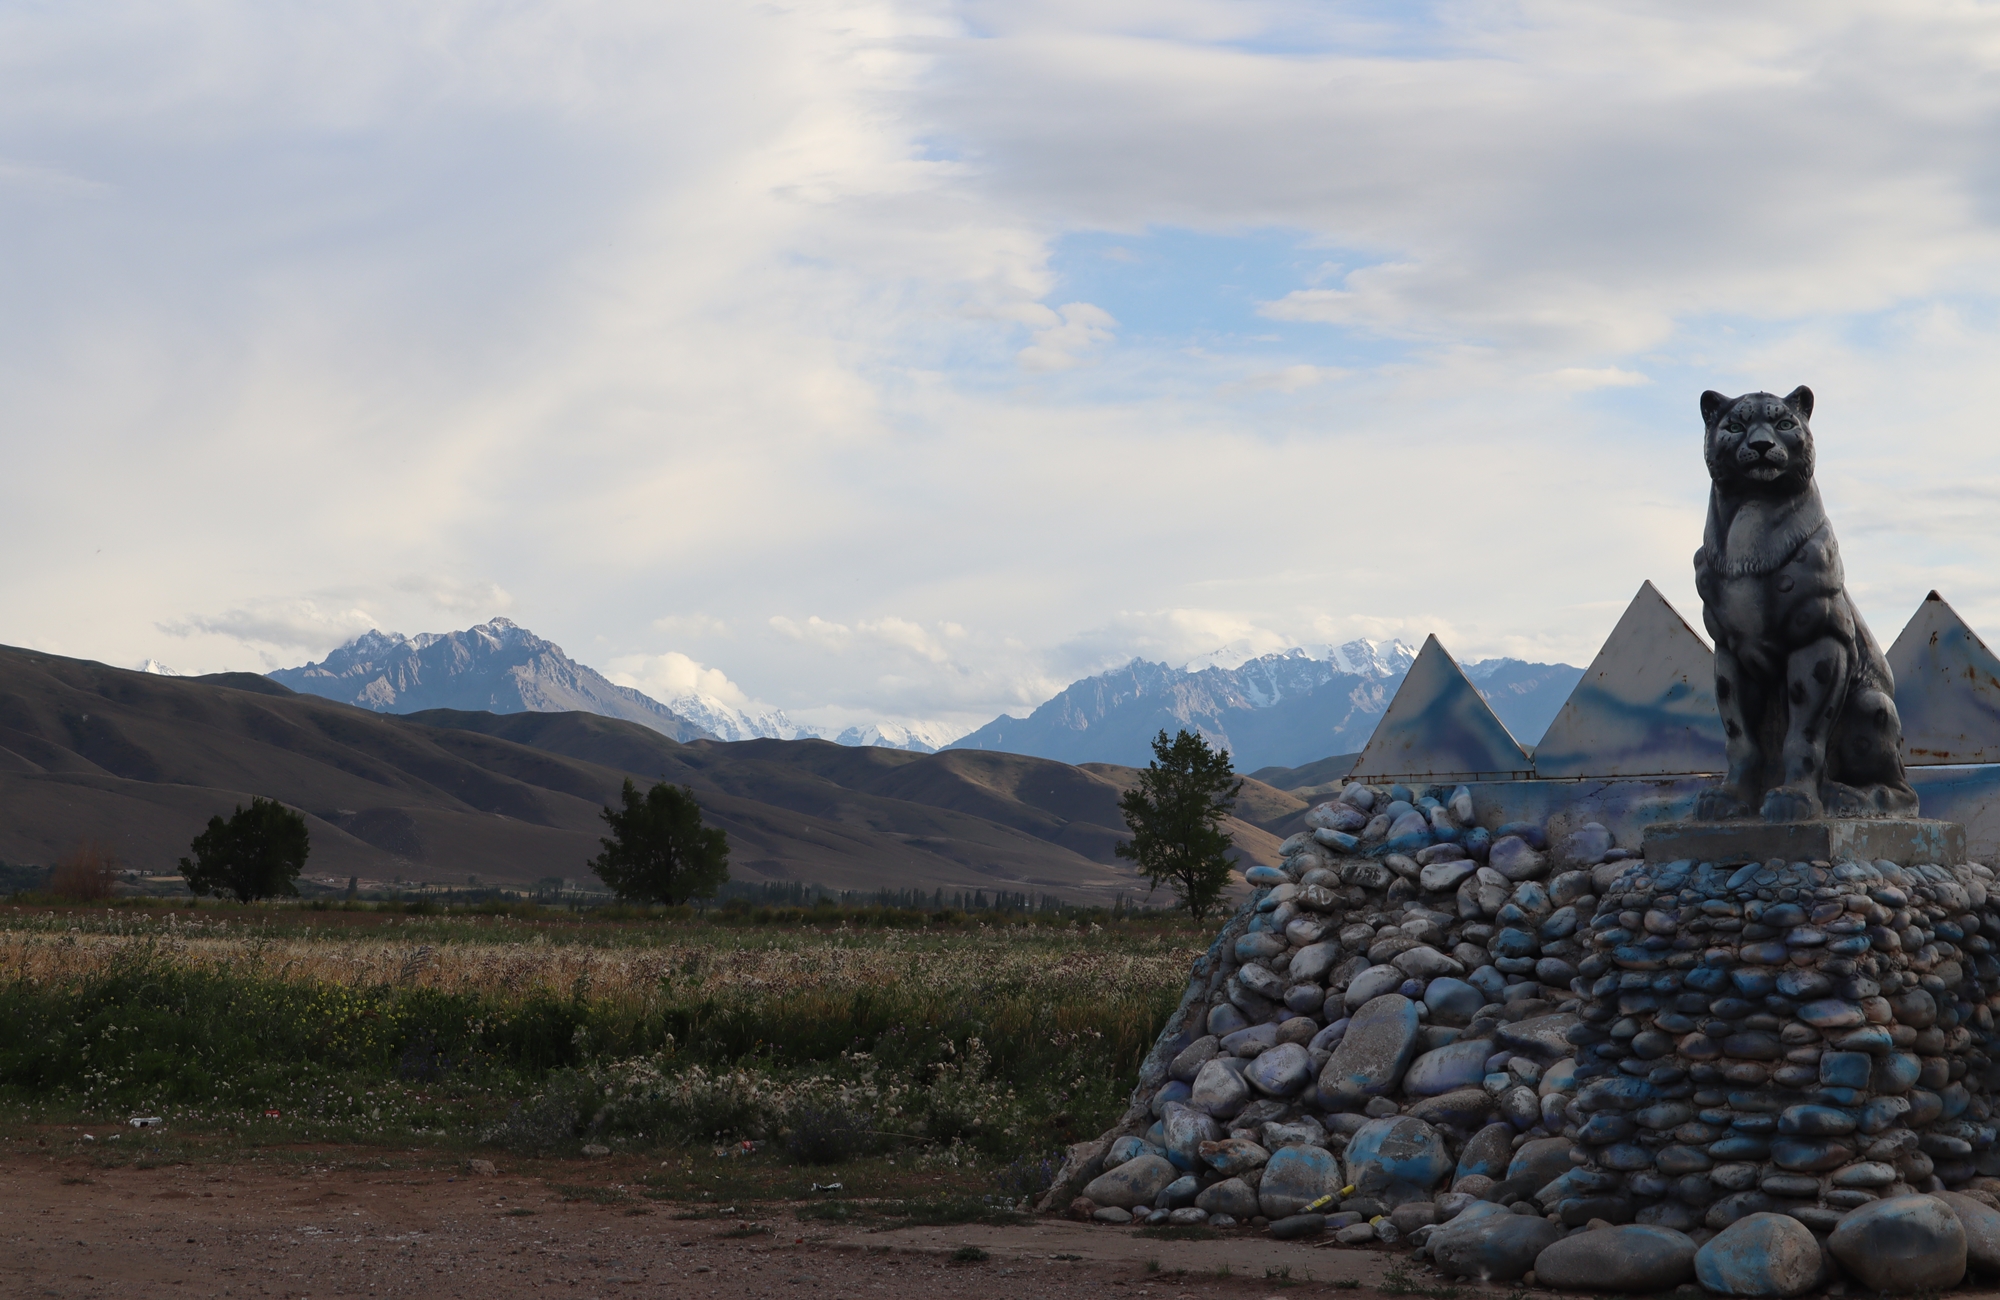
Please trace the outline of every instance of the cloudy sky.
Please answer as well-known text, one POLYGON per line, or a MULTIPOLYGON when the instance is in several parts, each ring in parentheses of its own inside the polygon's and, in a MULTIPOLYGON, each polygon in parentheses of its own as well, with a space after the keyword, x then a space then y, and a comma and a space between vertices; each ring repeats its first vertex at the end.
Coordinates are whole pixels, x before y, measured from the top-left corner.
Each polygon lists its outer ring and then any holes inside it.
POLYGON ((1858 599, 1885 643, 1934 586, 1985 632, 2000 633, 2000 394, 2000 8, 1959 2, 1358 4, 1183 0, 968 3, 312 3, 152 0, 147 3, 0 4, 0 420, 7 451, 0 641, 130 665, 150 655, 186 672, 296 665, 369 628, 442 631, 503 614, 663 696, 693 685, 830 724, 881 718, 973 725, 1135 654, 1178 661, 1236 640, 1258 649, 1437 632, 1456 654, 1586 662, 1643 578, 1695 615, 1690 568, 1705 502, 1697 394, 1813 386, 1822 480, 1858 599))

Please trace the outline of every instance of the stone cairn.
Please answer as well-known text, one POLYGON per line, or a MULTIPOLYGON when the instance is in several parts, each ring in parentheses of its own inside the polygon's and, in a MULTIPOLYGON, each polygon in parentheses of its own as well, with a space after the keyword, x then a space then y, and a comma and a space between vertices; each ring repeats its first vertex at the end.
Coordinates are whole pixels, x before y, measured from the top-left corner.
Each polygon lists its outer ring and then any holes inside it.
POLYGON ((1130 1111, 1107 1136, 1075 1147, 1044 1207, 1104 1222, 1266 1227, 1275 1235, 1401 1244, 1446 1273, 1580 1287, 1653 1290, 1691 1279, 1726 1294, 1800 1294, 1844 1270, 1874 1290, 1954 1285, 1968 1268, 2000 1272, 2000 1156, 1993 1119, 1994 1008, 2000 1005, 2000 886, 1984 865, 1644 862, 1591 822, 1551 849, 1539 824, 1479 825, 1470 790, 1353 784, 1306 815, 1313 829, 1285 841, 1283 865, 1247 871, 1254 892, 1195 967, 1187 993, 1143 1067, 1130 1111))

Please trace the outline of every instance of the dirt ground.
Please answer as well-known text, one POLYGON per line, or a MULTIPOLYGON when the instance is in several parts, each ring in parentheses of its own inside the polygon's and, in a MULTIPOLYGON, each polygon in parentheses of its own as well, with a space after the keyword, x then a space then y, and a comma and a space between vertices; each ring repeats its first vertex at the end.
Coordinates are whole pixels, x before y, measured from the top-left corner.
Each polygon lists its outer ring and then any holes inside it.
POLYGON ((1380 1252, 1279 1243, 1256 1235, 1201 1241, 1145 1239, 1135 1231, 1052 1220, 1017 1227, 967 1226, 875 1230, 818 1224, 766 1206, 753 1217, 676 1218, 677 1206, 568 1199, 545 1178, 501 1171, 494 1175, 253 1163, 107 1167, 26 1151, 0 1160, 0 1296, 422 1297, 426 1300, 528 1296, 849 1296, 871 1300, 917 1297, 1181 1298, 1329 1294, 1378 1297, 1383 1274, 1399 1257, 1380 1252), (968 1246, 986 1252, 983 1260, 953 1259, 968 1246))

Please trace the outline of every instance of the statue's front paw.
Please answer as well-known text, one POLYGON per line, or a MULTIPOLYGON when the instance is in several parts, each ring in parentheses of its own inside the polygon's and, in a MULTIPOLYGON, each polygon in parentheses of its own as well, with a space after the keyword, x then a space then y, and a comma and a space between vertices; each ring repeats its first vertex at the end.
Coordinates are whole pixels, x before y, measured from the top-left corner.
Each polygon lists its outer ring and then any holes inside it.
POLYGON ((1768 792, 1763 803, 1761 815, 1766 822, 1793 822, 1815 820, 1823 815, 1823 809, 1817 793, 1779 786, 1768 792))
POLYGON ((1697 797, 1694 814, 1696 820, 1706 822, 1725 821, 1748 816, 1751 810, 1747 803, 1733 787, 1719 786, 1702 791, 1697 797))

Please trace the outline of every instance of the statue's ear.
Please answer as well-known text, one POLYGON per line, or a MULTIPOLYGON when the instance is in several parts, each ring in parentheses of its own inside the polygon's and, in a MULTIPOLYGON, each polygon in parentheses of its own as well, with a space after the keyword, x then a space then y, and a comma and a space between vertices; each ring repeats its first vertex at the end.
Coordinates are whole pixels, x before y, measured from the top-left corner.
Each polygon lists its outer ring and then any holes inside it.
POLYGON ((1808 387, 1801 385, 1786 397, 1785 402, 1804 418, 1809 420, 1813 411, 1814 395, 1808 387))
POLYGON ((1733 404, 1733 400, 1713 390, 1702 392, 1700 403, 1705 423, 1712 425, 1733 404))

